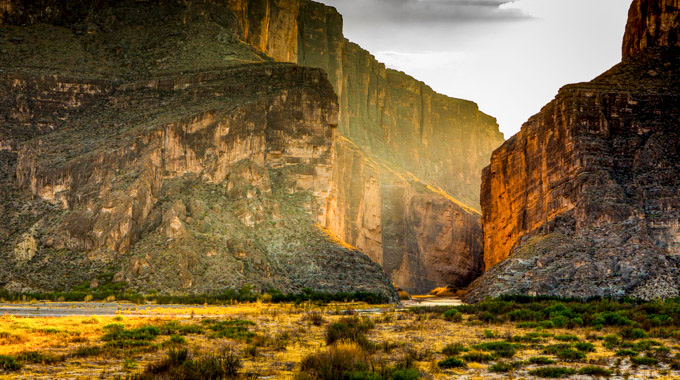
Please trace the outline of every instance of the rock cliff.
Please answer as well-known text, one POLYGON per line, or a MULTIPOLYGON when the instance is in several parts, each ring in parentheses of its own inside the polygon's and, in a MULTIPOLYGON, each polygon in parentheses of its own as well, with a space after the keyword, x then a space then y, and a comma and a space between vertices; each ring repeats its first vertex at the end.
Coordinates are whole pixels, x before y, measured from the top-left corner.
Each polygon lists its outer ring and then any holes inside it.
POLYGON ((138 290, 177 293, 211 293, 248 284, 260 289, 275 288, 285 292, 299 292, 306 288, 329 292, 372 291, 394 299, 395 291, 381 268, 360 252, 343 247, 316 226, 326 219, 326 201, 331 190, 338 106, 336 96, 323 70, 272 61, 255 47, 241 41, 244 25, 228 8, 203 4, 194 6, 122 2, 90 12, 82 30, 79 20, 63 27, 47 23, 2 27, 0 67, 0 208, 0 285, 12 291, 69 289, 76 285, 101 283, 101 279, 125 283, 138 290))
POLYGON ((624 47, 624 61, 592 81, 563 87, 555 99, 524 125, 521 131, 493 153, 490 167, 484 169, 482 195, 486 274, 474 283, 467 297, 470 302, 502 294, 536 294, 569 297, 635 297, 647 299, 680 295, 678 280, 680 273, 680 139, 680 50, 673 41, 677 41, 678 29, 666 21, 679 19, 677 2, 636 0, 632 3, 624 47))
POLYGON ((350 159, 352 165, 334 176, 338 198, 335 217, 326 224, 334 232, 381 264, 400 287, 416 293, 426 292, 437 286, 453 285, 464 286, 481 272, 480 218, 478 210, 480 171, 488 163, 490 152, 504 141, 495 119, 481 112, 474 103, 437 94, 431 88, 403 73, 388 69, 368 52, 343 37, 342 30, 342 17, 335 9, 312 1, 302 0, 299 21, 298 64, 325 69, 338 95, 340 106, 338 132, 355 146, 345 155, 347 143, 337 145, 338 165, 344 165, 343 160, 350 159), (354 149, 361 149, 363 159, 355 159, 354 149), (366 162, 380 162, 381 171, 366 162), (414 179, 406 181, 392 179, 397 177, 414 179), (427 186, 437 191, 424 191, 427 186))
MULTIPOLYGON (((148 239, 194 231, 196 218, 187 211, 189 193, 176 192, 180 185, 169 185, 167 197, 157 193, 169 183, 185 183, 203 197, 203 187, 226 183, 235 175, 241 185, 254 181, 269 191, 230 192, 232 198, 265 199, 247 211, 230 210, 248 229, 235 240, 252 241, 257 225, 282 225, 270 220, 283 201, 277 195, 302 191, 312 194, 312 199, 296 204, 341 245, 365 252, 403 288, 420 294, 440 285, 466 285, 482 271, 481 220, 479 210, 479 174, 493 150, 504 140, 494 119, 482 113, 473 102, 445 97, 405 74, 388 69, 342 35, 342 18, 335 9, 307 0, 136 1, 30 2, 0 0, 0 25, 5 25, 0 40, 0 67, 4 76, 1 98, 6 123, 0 133, 5 183, 30 198, 11 206, 23 210, 26 201, 33 205, 11 231, 3 231, 8 247, 21 246, 18 252, 41 250, 45 243, 59 249, 135 255, 140 246, 149 251, 162 250, 148 239), (283 62, 324 69, 337 96, 337 116, 320 116, 317 112, 329 112, 328 104, 316 103, 317 111, 304 113, 300 103, 313 98, 312 94, 294 95, 295 86, 312 87, 322 79, 310 79, 315 70, 301 70, 298 80, 282 74, 283 62), (285 126, 298 118, 310 123, 336 125, 338 139, 307 127, 289 130, 266 128, 277 123, 285 126), (69 210, 45 232, 27 233, 43 216, 33 208, 69 210), (243 126, 236 141, 219 128, 232 112, 251 116, 230 121, 243 126), (263 82, 278 83, 282 75, 289 82, 279 101, 263 82), (140 126, 154 117, 165 122, 164 132, 149 133, 140 126), (261 117, 267 98, 285 110, 261 117), (119 177, 129 176, 124 189, 113 186, 119 177), (261 94, 258 106, 247 103, 257 95, 261 94), (232 174, 235 168, 248 168, 244 174, 232 174), (220 102, 234 105, 229 111, 220 102), (152 166, 139 164, 151 160, 152 166)), ((134 284, 132 273, 158 274, 163 263, 156 257, 134 257, 130 270, 116 272, 134 284)), ((166 279, 191 278, 189 290, 204 291, 200 275, 166 275, 166 279)), ((258 256, 262 248, 239 247, 246 258, 258 256)))

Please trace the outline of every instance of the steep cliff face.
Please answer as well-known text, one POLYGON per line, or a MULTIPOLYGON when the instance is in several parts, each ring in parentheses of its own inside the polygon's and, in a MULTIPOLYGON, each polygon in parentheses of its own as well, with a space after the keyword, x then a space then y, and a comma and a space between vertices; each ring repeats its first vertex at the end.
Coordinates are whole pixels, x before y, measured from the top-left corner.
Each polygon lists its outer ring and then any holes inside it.
MULTIPOLYGON (((649 44, 649 48, 643 43, 621 63, 591 82, 567 86, 560 91, 555 100, 527 122, 519 133, 494 152, 490 166, 484 170, 482 193, 486 274, 473 284, 468 299, 474 301, 488 295, 511 294, 539 294, 584 297, 602 296, 615 297, 628 296, 646 298, 678 296, 680 292, 677 279, 680 274, 680 185, 678 181, 680 149, 680 49, 660 43, 649 44)), ((660 6, 663 2, 634 1, 626 36, 649 36, 657 35, 656 23, 636 20, 641 8, 646 10, 644 18, 650 20, 677 20, 678 7, 660 6)))
POLYGON ((302 0, 300 9, 298 61, 302 65, 322 68, 329 73, 329 78, 338 95, 340 105, 339 132, 378 159, 409 171, 422 180, 437 185, 457 199, 474 208, 479 208, 479 173, 488 163, 490 153, 504 141, 495 119, 481 112, 473 102, 450 98, 436 93, 426 85, 403 73, 388 69, 368 52, 357 45, 346 40, 342 34, 342 17, 335 9, 309 0, 302 0))
POLYGON ((241 23, 221 23, 218 17, 231 12, 225 7, 201 5, 195 7, 128 3, 95 11, 92 20, 115 19, 105 28, 98 24, 92 33, 79 35, 77 27, 63 28, 48 24, 4 27, 0 47, 9 53, 0 59, 0 151, 2 222, 0 226, 0 286, 16 291, 65 289, 111 277, 138 290, 191 293, 208 293, 250 284, 259 289, 276 288, 286 292, 298 292, 305 288, 334 292, 366 290, 394 297, 394 290, 381 268, 362 253, 341 247, 316 226, 326 218, 326 201, 332 188, 333 148, 338 113, 337 98, 324 71, 271 61, 255 48, 238 40, 241 23), (154 27, 139 22, 139 13, 154 27))
MULTIPOLYGON (((478 211, 479 175, 492 150, 504 140, 494 119, 480 112, 474 103, 442 96, 405 74, 388 69, 342 35, 342 17, 332 8, 306 0, 229 0, 198 2, 164 0, 150 3, 133 1, 35 2, 0 0, 0 22, 8 31, 0 41, 0 64, 12 73, 4 82, 9 120, 0 139, 16 159, 6 166, 18 185, 52 205, 69 208, 79 202, 98 213, 86 198, 102 192, 88 177, 93 175, 76 164, 64 172, 52 170, 51 161, 74 160, 81 154, 63 149, 43 159, 42 146, 27 145, 25 141, 66 128, 70 131, 75 115, 113 98, 129 106, 167 100, 154 91, 189 90, 209 99, 202 83, 232 80, 215 71, 256 63, 290 62, 325 70, 339 100, 338 134, 346 138, 333 146, 332 162, 315 163, 315 169, 299 169, 295 180, 302 189, 313 192, 318 206, 304 206, 324 228, 380 263, 400 287, 419 293, 447 284, 465 285, 481 271, 480 217, 478 211)), ((148 212, 161 198, 135 194, 130 202, 144 205, 131 211, 122 197, 105 201, 135 215, 121 219, 103 214, 80 220, 79 225, 95 224, 94 230, 67 232, 65 223, 54 229, 66 234, 55 241, 87 249, 110 249, 116 252, 132 251, 141 238, 131 232, 143 224, 148 212)), ((134 193, 145 194, 170 172, 176 177, 199 174, 208 183, 219 183, 229 178, 229 167, 182 148, 180 132, 164 138, 165 149, 160 172, 148 172, 148 183, 134 193)), ((217 156, 258 157, 256 165, 270 169, 291 166, 298 156, 274 164, 273 157, 249 148, 271 142, 262 139, 262 133, 250 130, 237 142, 211 141, 217 156)), ((293 130, 282 145, 315 156, 327 151, 314 136, 310 141, 293 142, 293 130)), ((126 164, 139 161, 140 150, 124 154, 126 164)), ((87 168, 99 177, 114 176, 93 164, 87 168)), ((96 162, 108 163, 122 159, 96 155, 96 162)), ((190 122, 177 116, 180 128, 194 128, 190 122)), ((144 144, 158 143, 152 137, 145 137, 144 144)), ((242 112, 260 113, 254 108, 244 108, 242 112)), ((72 132, 67 138, 84 139, 72 132)))
POLYGON ((631 6, 623 43, 623 56, 624 60, 631 57, 645 49, 657 47, 680 47, 680 39, 677 38, 680 33, 680 1, 676 0, 635 0, 631 6))
POLYGON ((381 265, 386 272, 392 274, 393 281, 402 288, 414 291, 427 291, 441 285, 465 286, 481 273, 481 234, 479 216, 476 212, 447 195, 440 189, 424 184, 408 172, 400 171, 373 158, 346 138, 340 138, 335 145, 335 164, 333 178, 347 178, 352 180, 335 182, 329 199, 326 226, 344 241, 349 242, 381 265))
MULTIPOLYGON (((402 73, 387 69, 368 52, 345 39, 342 33, 342 17, 335 9, 310 1, 304 0, 300 2, 298 64, 322 68, 327 72, 339 98, 340 108, 338 133, 355 144, 346 157, 339 157, 338 165, 348 158, 352 166, 336 172, 337 196, 336 217, 326 224, 331 230, 381 264, 399 286, 413 292, 425 292, 436 286, 451 284, 464 286, 481 271, 481 246, 477 235, 480 230, 478 204, 481 169, 488 164, 489 155, 503 140, 495 120, 479 111, 474 103, 437 94, 424 84, 402 73), (426 202, 413 197, 423 191, 413 183, 426 183, 438 191, 429 191, 426 202), (390 177, 413 178, 414 181, 396 181, 390 177), (425 226, 428 232, 414 230, 414 225, 425 226), (353 152, 358 148, 363 153, 359 160, 353 152), (379 167, 367 162, 380 162, 379 167)), ((341 156, 347 149, 347 144, 338 144, 335 151, 341 156)))

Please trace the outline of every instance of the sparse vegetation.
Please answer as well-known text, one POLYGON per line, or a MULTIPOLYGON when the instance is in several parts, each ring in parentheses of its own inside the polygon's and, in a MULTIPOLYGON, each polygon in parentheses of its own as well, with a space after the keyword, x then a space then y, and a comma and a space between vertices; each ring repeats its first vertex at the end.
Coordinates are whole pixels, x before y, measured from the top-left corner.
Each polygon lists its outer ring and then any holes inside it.
MULTIPOLYGON (((591 377, 614 376, 614 368, 630 365, 628 372, 642 371, 663 376, 676 376, 680 371, 678 360, 679 350, 670 320, 654 317, 668 325, 644 332, 653 338, 633 339, 644 335, 633 330, 643 328, 635 324, 643 317, 636 315, 626 316, 634 325, 611 325, 598 332, 597 328, 576 326, 553 330, 537 325, 531 330, 518 329, 515 321, 493 322, 491 326, 471 313, 456 323, 443 317, 452 307, 421 308, 411 311, 401 311, 386 307, 376 314, 359 312, 364 306, 354 304, 320 305, 312 303, 275 304, 259 301, 226 307, 200 306, 185 308, 159 308, 158 311, 176 313, 182 317, 140 318, 123 312, 114 317, 110 316, 43 319, 0 316, 0 355, 4 355, 2 372, 21 371, 30 375, 44 366, 65 362, 70 369, 72 362, 101 363, 114 372, 108 377, 139 379, 164 378, 191 378, 196 368, 228 378, 224 369, 239 367, 236 377, 247 378, 254 374, 278 377, 294 375, 296 379, 377 379, 382 380, 432 378, 436 380, 458 375, 485 378, 494 373, 518 377, 560 378, 576 374, 591 377), (61 341, 74 346, 65 350, 56 343, 61 341), (228 347, 224 353, 215 347, 228 347)), ((513 313, 513 319, 530 318, 531 313, 513 313)), ((452 308, 464 315, 466 306, 452 308)), ((564 314, 565 309, 559 306, 552 309, 564 314)), ((531 311, 542 314, 543 308, 531 311)), ((500 311, 499 320, 505 319, 500 311)))

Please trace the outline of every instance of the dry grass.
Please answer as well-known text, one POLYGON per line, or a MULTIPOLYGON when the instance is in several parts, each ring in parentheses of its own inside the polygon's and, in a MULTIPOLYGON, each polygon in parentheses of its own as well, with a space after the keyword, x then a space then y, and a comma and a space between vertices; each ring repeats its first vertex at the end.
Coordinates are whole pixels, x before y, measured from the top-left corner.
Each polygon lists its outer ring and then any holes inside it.
MULTIPOLYGON (((178 333, 164 333, 151 341, 151 346, 140 349, 110 349, 102 340, 107 324, 118 323, 129 329, 150 325, 161 327, 174 320, 183 326, 203 326, 203 333, 184 334, 185 343, 175 340, 195 352, 211 353, 231 344, 242 359, 242 374, 291 379, 299 372, 304 358, 329 351, 325 340, 328 326, 345 318, 349 308, 374 308, 373 306, 340 304, 327 306, 254 303, 220 307, 203 306, 172 309, 151 309, 143 316, 101 316, 46 318, 31 318, 8 316, 0 316, 0 355, 16 355, 29 350, 64 358, 63 362, 47 365, 26 363, 22 370, 6 375, 7 378, 82 378, 123 376, 142 372, 148 364, 162 359, 170 346, 171 336, 178 333), (255 325, 248 327, 255 337, 238 339, 211 337, 210 323, 237 319, 252 321, 255 325), (104 346, 102 354, 75 358, 73 354, 81 347, 104 346), (324 323, 315 323, 320 317, 324 323)), ((383 313, 367 314, 375 325, 365 334, 374 347, 368 360, 374 365, 393 366, 409 357, 416 369, 434 379, 447 379, 457 375, 464 375, 469 379, 522 377, 537 365, 525 365, 520 373, 498 374, 489 371, 490 363, 468 363, 467 368, 441 370, 436 363, 446 358, 442 351, 447 344, 458 343, 468 347, 486 342, 501 341, 513 336, 522 336, 534 330, 518 329, 513 324, 487 325, 469 321, 467 316, 459 323, 446 321, 432 314, 395 311, 386 306, 383 313)), ((543 331, 554 335, 572 334, 595 345, 595 352, 587 353, 587 360, 579 363, 560 363, 556 364, 577 369, 586 364, 597 364, 625 374, 655 375, 657 379, 672 379, 679 374, 662 366, 632 368, 626 361, 618 364, 614 351, 606 349, 601 340, 593 340, 592 334, 602 337, 616 331, 606 328, 596 332, 586 329, 561 330, 553 329, 543 331)), ((511 359, 502 359, 511 362, 525 361, 534 356, 546 356, 540 347, 524 344, 511 359)), ((679 349, 677 341, 659 339, 675 356, 679 349)), ((540 341, 543 345, 563 343, 547 335, 540 341)))

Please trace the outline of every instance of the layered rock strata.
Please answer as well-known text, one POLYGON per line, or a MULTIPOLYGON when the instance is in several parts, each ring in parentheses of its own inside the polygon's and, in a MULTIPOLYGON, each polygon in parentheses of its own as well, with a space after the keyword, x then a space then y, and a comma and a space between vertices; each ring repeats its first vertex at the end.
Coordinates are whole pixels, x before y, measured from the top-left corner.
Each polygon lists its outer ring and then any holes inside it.
POLYGON ((299 292, 307 288, 328 292, 369 291, 394 299, 395 291, 381 268, 360 252, 341 247, 316 226, 326 218, 326 201, 332 188, 333 152, 338 109, 336 96, 323 71, 285 63, 275 63, 238 39, 238 24, 223 24, 212 19, 230 12, 227 8, 170 8, 151 4, 127 3, 106 8, 91 17, 96 20, 114 15, 109 26, 88 34, 48 24, 5 28, 0 47, 9 53, 0 59, 0 146, 3 219, 0 225, 0 285, 12 291, 66 290, 78 285, 123 281, 136 290, 176 293, 212 293, 249 284, 261 289, 275 288, 285 292, 299 292), (143 38, 139 38, 139 13, 150 15, 145 22, 156 23, 143 38))
MULTIPOLYGON (((504 140, 494 119, 480 112, 474 103, 442 96, 405 74, 387 69, 362 48, 346 40, 342 34, 342 19, 335 9, 305 0, 229 0, 213 2, 163 1, 151 3, 132 1, 107 1, 72 3, 54 0, 37 3, 0 0, 0 25, 6 24, 5 38, 0 40, 0 63, 21 81, 16 86, 7 84, 7 94, 18 103, 11 111, 13 122, 6 125, 2 143, 18 153, 24 141, 69 125, 72 113, 84 109, 126 86, 152 86, 135 84, 141 77, 160 84, 173 81, 176 74, 193 74, 201 78, 223 68, 258 62, 289 62, 325 69, 339 98, 338 134, 347 138, 333 147, 338 165, 344 168, 349 152, 360 151, 363 158, 342 170, 330 162, 329 197, 313 210, 321 226, 379 262, 403 289, 418 293, 449 284, 463 286, 481 272, 480 218, 478 211, 479 171, 487 164, 490 152, 504 140), (367 186, 355 187, 372 168, 377 161, 382 169, 367 186), (43 115, 33 115, 35 104, 46 109, 43 115), (387 172, 409 180, 388 180, 387 172), (23 75, 27 68, 46 75, 23 75), (334 217, 326 216, 326 208, 332 208, 334 217), (55 69, 62 77, 52 78, 55 69), (420 203, 413 201, 418 193, 420 203)), ((18 174, 20 184, 53 203, 68 204, 60 183, 42 186, 45 162, 34 163, 34 158, 21 159, 18 174)), ((179 170, 180 152, 168 163, 179 170)), ((182 82, 172 89, 179 90, 191 85, 182 82)), ((133 248, 133 240, 120 244, 133 248)), ((109 227, 99 227, 103 237, 109 227)), ((193 166, 196 157, 187 157, 193 166)))
POLYGON ((365 50, 344 38, 342 31, 342 16, 333 8, 307 0, 302 0, 299 21, 298 63, 325 69, 338 95, 340 107, 338 132, 360 149, 367 160, 356 160, 345 143, 337 145, 338 165, 351 158, 353 167, 338 172, 335 178, 338 200, 335 210, 337 216, 326 224, 330 229, 383 265, 399 287, 415 293, 427 292, 435 287, 448 285, 465 286, 481 272, 480 218, 477 212, 481 169, 488 164, 490 152, 504 141, 495 119, 481 112, 474 103, 437 94, 428 86, 403 73, 388 69, 365 50), (416 202, 412 195, 422 194, 426 186, 413 186, 424 183, 438 190, 427 192, 428 201, 416 202), (396 173, 403 178, 413 178, 414 181, 393 181, 390 173, 396 173), (380 163, 379 175, 368 161, 380 163), (357 185, 367 177, 365 186, 357 185), (424 228, 428 231, 414 232, 419 228, 424 228))
POLYGON ((677 20, 679 10, 675 1, 636 1, 632 4, 624 48, 624 61, 591 82, 565 86, 556 98, 523 126, 521 132, 511 138, 493 154, 490 166, 484 170, 482 194, 486 274, 472 285, 468 300, 474 301, 501 294, 536 294, 569 297, 636 297, 647 298, 680 296, 680 184, 677 180, 680 172, 680 49, 667 41, 678 39, 677 28, 671 37, 667 23, 653 20, 677 20), (631 46, 632 36, 647 36, 631 46))

